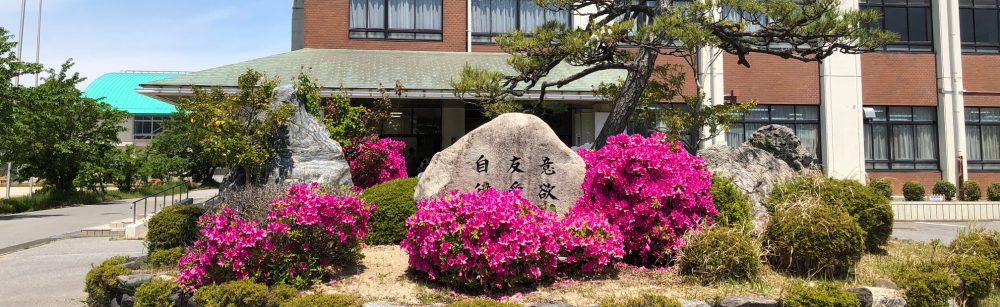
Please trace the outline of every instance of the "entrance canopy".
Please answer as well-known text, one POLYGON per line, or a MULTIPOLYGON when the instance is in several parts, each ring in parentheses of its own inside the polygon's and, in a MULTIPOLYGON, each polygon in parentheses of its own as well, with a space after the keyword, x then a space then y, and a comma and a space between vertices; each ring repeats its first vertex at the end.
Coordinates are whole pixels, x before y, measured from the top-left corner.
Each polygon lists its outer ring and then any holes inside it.
MULTIPOLYGON (((141 84, 137 92, 149 96, 169 101, 192 95, 192 86, 205 87, 220 87, 227 91, 236 92, 238 76, 250 69, 259 71, 270 77, 278 77, 281 84, 292 84, 300 72, 304 71, 325 89, 320 94, 326 96, 342 89, 351 97, 359 98, 379 96, 377 89, 380 83, 390 90, 399 81, 406 90, 401 98, 422 99, 456 99, 450 84, 458 75, 465 64, 510 74, 515 71, 506 63, 509 55, 500 53, 433 52, 421 51, 324 49, 301 49, 294 51, 270 56, 141 84)), ((600 100, 591 91, 602 82, 614 82, 624 77, 624 70, 609 70, 595 73, 559 88, 550 87, 546 93, 546 99, 559 100, 590 101, 600 100)), ((570 76, 584 69, 563 63, 551 71, 549 80, 570 76)), ((528 99, 539 97, 536 90, 522 98, 528 99)))

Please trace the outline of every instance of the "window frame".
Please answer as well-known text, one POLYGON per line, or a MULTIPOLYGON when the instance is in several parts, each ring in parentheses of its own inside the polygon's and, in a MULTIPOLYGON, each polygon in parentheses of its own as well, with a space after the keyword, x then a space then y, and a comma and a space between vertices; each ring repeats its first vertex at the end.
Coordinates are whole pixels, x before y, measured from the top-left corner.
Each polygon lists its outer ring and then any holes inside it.
MULTIPOLYGON (((389 0, 380 0, 383 4, 383 14, 382 18, 384 27, 380 28, 354 28, 349 25, 352 17, 351 10, 352 1, 348 0, 348 39, 353 40, 395 41, 443 41, 444 37, 443 31, 444 27, 444 17, 446 8, 442 0, 437 0, 441 2, 441 6, 440 13, 438 17, 441 22, 441 29, 436 30, 418 29, 397 29, 389 27, 389 0), (377 33, 382 32, 382 37, 352 37, 351 33, 377 33), (408 38, 390 37, 391 34, 414 34, 414 38, 408 38), (437 34, 438 38, 415 38, 419 34, 437 34)), ((366 2, 366 13, 370 10, 370 6, 366 2)))
MULTIPOLYGON (((498 33, 494 32, 477 32, 470 29, 472 38, 472 44, 477 45, 488 45, 495 44, 492 38, 510 32, 502 32, 498 33), (477 38, 482 39, 487 37, 490 41, 477 41, 477 38)), ((535 1, 533 0, 512 0, 515 2, 514 13, 514 31, 521 31, 527 33, 522 27, 522 14, 521 5, 522 1, 535 1)), ((568 19, 566 25, 571 28, 573 27, 574 14, 569 11, 565 11, 564 13, 568 14, 568 19)), ((538 6, 547 11, 553 11, 545 7, 538 6)), ((491 9, 494 0, 489 0, 491 9)), ((490 14, 491 18, 492 14, 490 14)))
MULTIPOLYGON (((994 107, 966 107, 964 111, 966 131, 968 132, 970 126, 979 127, 979 152, 980 160, 973 160, 968 158, 972 152, 966 153, 968 170, 971 171, 995 172, 1000 170, 1000 160, 984 160, 985 155, 983 143, 983 126, 991 127, 990 126, 1000 128, 1000 121, 994 122, 986 122, 982 121, 981 109, 995 109, 1000 112, 1000 108, 994 107), (975 121, 970 121, 967 111, 976 110, 979 114, 975 121), (995 166, 993 168, 985 168, 989 165, 995 166), (973 164, 979 167, 977 168, 973 168, 973 164)), ((966 150, 969 150, 968 142, 970 142, 966 136, 966 150)))
POLYGON ((921 8, 925 9, 927 19, 925 21, 928 41, 914 41, 910 40, 893 42, 877 48, 878 51, 891 52, 935 52, 935 48, 934 44, 936 39, 934 31, 933 12, 930 0, 899 0, 907 3, 884 3, 883 0, 859 0, 859 10, 877 10, 882 16, 878 23, 880 29, 886 29, 885 18, 885 8, 901 8, 906 9, 907 37, 911 31, 910 20, 910 8, 921 8))
POLYGON ((865 106, 877 109, 882 109, 885 116, 885 120, 869 119, 864 120, 863 128, 865 161, 865 171, 940 171, 940 144, 937 117, 937 107, 929 106, 906 106, 884 105, 882 106, 865 106), (894 127, 912 127, 914 134, 913 150, 914 154, 914 159, 896 159, 895 154, 895 142, 894 127), (916 159, 916 153, 918 149, 918 143, 916 139, 916 127, 930 125, 934 133, 934 159, 916 159), (868 143, 875 143, 871 135, 875 125, 885 127, 886 135, 886 147, 888 159, 868 159, 869 153, 874 156, 873 148, 869 148, 868 143), (910 121, 890 120, 889 108, 909 108, 910 121), (918 108, 926 108, 932 110, 932 120, 914 120, 914 110, 918 108), (917 168, 922 164, 934 164, 934 168, 917 168), (900 168, 895 165, 910 164, 910 168, 900 168), (876 164, 886 164, 887 168, 876 168, 876 164))
POLYGON ((761 124, 765 125, 774 124, 785 126, 793 130, 797 137, 799 132, 798 125, 815 125, 817 133, 816 140, 816 152, 814 153, 814 163, 818 164, 822 164, 823 148, 823 137, 821 121, 820 106, 811 104, 760 104, 754 107, 754 108, 767 107, 767 111, 768 119, 763 119, 747 118, 753 108, 744 113, 739 115, 738 119, 731 125, 730 129, 724 132, 723 136, 726 137, 728 146, 738 146, 747 141, 756 130, 752 131, 747 131, 746 124, 761 124), (774 107, 793 107, 793 112, 796 118, 790 119, 774 119, 774 107), (738 125, 741 126, 743 133, 742 142, 739 144, 728 144, 729 132, 738 125), (799 108, 815 108, 816 119, 799 119, 798 117, 804 113, 799 111, 799 108))
POLYGON ((132 124, 132 140, 150 140, 158 134, 162 132, 164 127, 163 123, 167 120, 168 116, 146 115, 138 115, 133 117, 132 124), (142 131, 142 125, 147 123, 149 124, 150 131, 148 132, 142 131))
MULTIPOLYGON (((977 9, 986 10, 993 10, 997 21, 993 26, 1000 32, 1000 3, 995 2, 992 4, 979 4, 972 0, 961 0, 959 3, 959 22, 961 27, 965 20, 962 20, 963 13, 971 10, 973 19, 971 22, 971 35, 976 36, 976 30, 975 13, 977 9)), ((996 54, 1000 53, 1000 33, 998 35, 997 42, 989 43, 980 43, 976 41, 971 42, 967 42, 961 37, 962 53, 981 54, 996 54)), ((964 30, 962 35, 966 34, 964 30)))

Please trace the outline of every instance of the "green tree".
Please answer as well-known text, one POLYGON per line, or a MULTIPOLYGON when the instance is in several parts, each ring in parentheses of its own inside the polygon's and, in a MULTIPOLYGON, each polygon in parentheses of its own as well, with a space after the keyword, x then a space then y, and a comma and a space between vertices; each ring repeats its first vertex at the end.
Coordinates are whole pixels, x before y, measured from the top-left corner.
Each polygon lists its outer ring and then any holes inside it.
POLYGON ((38 73, 43 69, 40 64, 22 62, 17 57, 15 50, 17 45, 8 31, 0 26, 0 162, 13 160, 11 156, 18 150, 4 142, 9 141, 9 137, 15 132, 14 110, 17 103, 25 100, 27 88, 14 82, 16 77, 38 73))
POLYGON ((153 138, 143 162, 141 173, 145 176, 157 178, 180 177, 191 177, 193 181, 205 183, 212 183, 214 170, 223 165, 217 163, 209 156, 205 152, 203 147, 197 138, 199 134, 198 128, 191 120, 191 114, 182 110, 173 114, 164 124, 163 131, 153 138))
POLYGON ((110 157, 107 161, 111 170, 113 181, 119 190, 125 192, 131 191, 134 183, 141 177, 141 171, 146 154, 145 150, 138 148, 131 144, 118 148, 110 153, 110 157))
MULTIPOLYGON (((331 97, 321 97, 320 92, 321 86, 316 82, 304 70, 296 77, 295 87, 297 94, 304 99, 304 104, 307 111, 323 123, 327 128, 332 138, 345 147, 351 146, 355 138, 362 137, 378 133, 383 124, 389 120, 392 103, 389 94, 390 90, 385 88, 380 82, 378 89, 380 96, 374 99, 367 105, 354 104, 342 91, 335 92, 331 97)), ((401 82, 397 81, 392 91, 398 96, 402 95, 404 88, 401 82)))
MULTIPOLYGON (((627 75, 617 84, 613 84, 612 110, 596 141, 596 147, 602 147, 608 136, 624 131, 629 121, 643 103, 643 97, 655 93, 647 90, 657 69, 656 61, 659 56, 680 56, 691 65, 701 51, 713 48, 736 56, 738 65, 750 66, 748 55, 763 54, 809 62, 821 61, 837 52, 858 53, 896 39, 893 33, 861 26, 879 19, 878 13, 871 11, 843 10, 839 6, 840 0, 704 0, 682 5, 672 0, 659 0, 652 2, 585 0, 535 0, 539 4, 552 10, 569 11, 587 16, 589 22, 579 29, 551 21, 528 33, 517 31, 498 36, 493 41, 510 56, 508 62, 515 73, 508 75, 467 66, 453 86, 460 97, 473 97, 483 105, 502 104, 533 90, 540 91, 539 103, 544 101, 545 91, 550 88, 557 88, 597 72, 609 70, 623 70, 627 75), (579 67, 579 71, 563 78, 547 78, 552 70, 561 63, 579 67), (737 20, 715 18, 721 7, 743 18, 737 20)), ((696 114, 712 103, 705 100, 700 86, 696 98, 685 100, 696 114)), ((709 113, 724 114, 721 109, 709 113)), ((705 120, 709 124, 716 120, 705 120)))
POLYGON ((73 61, 66 61, 59 71, 48 70, 49 75, 39 86, 26 90, 22 100, 13 104, 11 125, 6 133, 0 136, 0 148, 10 148, 5 158, 23 166, 20 173, 24 176, 39 177, 61 194, 74 191, 74 180, 85 166, 99 166, 108 162, 104 160, 118 143, 117 133, 125 129, 120 125, 127 117, 127 113, 113 109, 110 105, 94 99, 82 97, 77 85, 84 80, 77 73, 69 74, 73 61))
POLYGON ((262 73, 251 69, 238 77, 239 92, 232 94, 224 93, 220 87, 207 90, 196 88, 192 98, 182 100, 178 105, 181 112, 187 112, 189 120, 193 125, 192 136, 202 148, 204 157, 211 157, 211 162, 228 166, 231 171, 239 175, 233 176, 236 183, 251 184, 260 184, 263 177, 264 163, 273 156, 271 141, 274 134, 295 110, 295 106, 287 104, 276 105, 274 91, 278 84, 277 80, 264 77, 262 73))

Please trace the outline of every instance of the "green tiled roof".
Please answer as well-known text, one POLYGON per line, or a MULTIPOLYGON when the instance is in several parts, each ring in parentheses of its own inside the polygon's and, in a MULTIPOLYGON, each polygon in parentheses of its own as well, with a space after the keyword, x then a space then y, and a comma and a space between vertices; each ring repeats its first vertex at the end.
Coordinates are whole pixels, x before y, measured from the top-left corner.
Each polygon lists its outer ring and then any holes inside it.
MULTIPOLYGON (((304 66, 308 70, 308 74, 324 87, 352 89, 375 89, 380 83, 390 88, 398 79, 407 90, 451 90, 450 82, 457 76, 464 64, 468 63, 478 67, 512 73, 512 69, 506 64, 507 54, 494 53, 356 50, 334 49, 303 49, 181 75, 172 78, 144 83, 143 89, 174 87, 205 86, 236 86, 237 77, 248 69, 254 69, 273 77, 278 77, 282 84, 290 84, 304 66)), ((602 81, 613 82, 623 75, 624 71, 603 71, 588 76, 564 86, 560 89, 550 87, 549 91, 589 92, 602 81)), ((549 74, 553 78, 572 75, 584 68, 561 64, 549 74)))
POLYGON ((165 102, 140 94, 135 91, 140 84, 178 76, 180 73, 157 73, 135 72, 123 72, 119 73, 110 73, 102 75, 89 84, 83 92, 84 96, 95 99, 104 98, 103 101, 118 109, 137 115, 169 115, 176 111, 174 106, 165 102))

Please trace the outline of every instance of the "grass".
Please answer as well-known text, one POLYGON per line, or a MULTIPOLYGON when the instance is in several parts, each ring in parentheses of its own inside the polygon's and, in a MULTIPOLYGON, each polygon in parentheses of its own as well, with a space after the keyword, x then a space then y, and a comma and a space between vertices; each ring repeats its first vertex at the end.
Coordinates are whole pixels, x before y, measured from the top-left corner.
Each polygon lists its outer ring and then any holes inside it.
POLYGON ((159 191, 175 183, 169 183, 166 185, 161 184, 135 188, 128 192, 124 192, 116 190, 109 190, 105 192, 79 191, 66 195, 59 195, 48 189, 43 189, 34 193, 33 197, 23 196, 0 200, 0 214, 7 214, 43 210, 75 205, 87 205, 110 201, 133 198, 139 198, 159 191))

